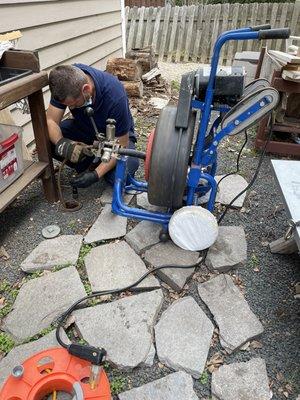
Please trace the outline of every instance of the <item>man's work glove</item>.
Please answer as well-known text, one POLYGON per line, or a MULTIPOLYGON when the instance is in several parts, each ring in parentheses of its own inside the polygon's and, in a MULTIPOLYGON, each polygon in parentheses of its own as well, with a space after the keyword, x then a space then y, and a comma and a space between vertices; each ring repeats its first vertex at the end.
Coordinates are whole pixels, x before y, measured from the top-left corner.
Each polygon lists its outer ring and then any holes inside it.
POLYGON ((93 155, 89 149, 84 143, 76 142, 66 138, 61 138, 57 143, 55 147, 55 153, 59 156, 73 163, 77 163, 84 159, 86 155, 87 156, 91 156, 93 155))
POLYGON ((86 171, 88 172, 84 172, 71 179, 70 182, 71 186, 79 188, 86 188, 99 181, 100 179, 96 171, 86 171))

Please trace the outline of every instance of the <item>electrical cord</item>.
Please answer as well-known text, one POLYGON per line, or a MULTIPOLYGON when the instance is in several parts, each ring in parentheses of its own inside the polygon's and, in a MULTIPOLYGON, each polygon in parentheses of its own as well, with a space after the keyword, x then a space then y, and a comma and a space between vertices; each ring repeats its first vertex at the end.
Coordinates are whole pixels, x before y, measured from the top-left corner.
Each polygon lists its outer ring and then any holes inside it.
POLYGON ((259 161, 254 174, 250 182, 238 195, 234 197, 230 203, 225 207, 225 209, 221 215, 218 219, 218 225, 221 223, 225 216, 228 210, 237 199, 250 188, 252 187, 252 186, 256 180, 261 168, 262 163, 266 152, 267 146, 271 139, 273 132, 274 118, 274 114, 272 111, 270 118, 270 120, 269 133, 264 145, 262 152, 260 156, 259 161))
POLYGON ((236 171, 232 172, 229 173, 224 175, 219 181, 217 185, 217 189, 222 181, 229 176, 234 175, 238 173, 240 169, 239 164, 242 152, 243 152, 244 148, 248 141, 248 137, 247 130, 244 131, 245 139, 245 140, 238 154, 237 160, 236 163, 236 171))
POLYGON ((129 291, 136 292, 142 292, 156 290, 161 289, 161 286, 143 287, 139 288, 135 287, 139 284, 151 274, 152 274, 159 270, 168 268, 177 269, 188 269, 197 267, 202 261, 201 257, 196 264, 190 265, 182 265, 178 266, 170 265, 163 265, 152 269, 148 271, 144 274, 135 282, 125 287, 117 289, 107 290, 101 291, 97 291, 78 300, 67 309, 58 319, 58 324, 56 330, 56 338, 59 344, 64 348, 69 349, 70 345, 65 344, 60 336, 60 329, 62 328, 65 321, 70 316, 72 312, 79 308, 79 305, 87 300, 97 297, 112 294, 117 294, 123 292, 129 291))

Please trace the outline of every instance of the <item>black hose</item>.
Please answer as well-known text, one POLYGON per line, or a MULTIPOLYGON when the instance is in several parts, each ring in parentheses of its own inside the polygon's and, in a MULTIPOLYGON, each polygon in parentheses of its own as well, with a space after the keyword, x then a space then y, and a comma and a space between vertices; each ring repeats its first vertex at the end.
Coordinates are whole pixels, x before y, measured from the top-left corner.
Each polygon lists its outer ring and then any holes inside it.
POLYGON ((60 336, 60 330, 63 326, 64 321, 69 317, 72 312, 76 310, 81 303, 85 301, 93 298, 111 294, 115 294, 131 290, 135 288, 134 292, 140 292, 144 291, 157 290, 162 288, 160 286, 154 287, 146 287, 136 288, 136 286, 142 282, 146 278, 151 274, 152 274, 159 270, 168 268, 177 269, 188 269, 197 267, 203 259, 202 258, 195 264, 186 266, 180 265, 181 266, 167 265, 163 265, 155 268, 150 271, 148 271, 143 275, 134 283, 122 288, 103 291, 98 291, 84 297, 78 300, 72 305, 68 309, 68 310, 61 315, 58 320, 59 321, 56 330, 56 338, 59 344, 63 347, 67 349, 69 345, 63 342, 60 336))
POLYGON ((143 159, 145 160, 146 156, 146 153, 144 152, 133 149, 123 148, 119 148, 117 152, 117 153, 121 155, 130 156, 138 158, 143 159))
POLYGON ((220 224, 224 218, 228 210, 236 200, 252 186, 257 178, 258 175, 266 152, 267 146, 269 143, 271 139, 273 132, 274 116, 273 112, 270 117, 270 121, 269 134, 267 140, 266 140, 257 166, 254 174, 250 182, 246 187, 246 188, 241 191, 225 208, 225 209, 221 215, 218 220, 218 224, 220 224))

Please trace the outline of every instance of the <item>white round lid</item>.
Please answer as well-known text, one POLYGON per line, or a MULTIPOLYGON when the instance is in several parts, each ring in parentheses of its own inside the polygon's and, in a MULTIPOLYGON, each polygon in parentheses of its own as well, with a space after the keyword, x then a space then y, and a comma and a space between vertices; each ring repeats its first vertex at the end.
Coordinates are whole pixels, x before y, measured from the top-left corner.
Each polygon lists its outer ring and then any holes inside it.
POLYGON ((215 216, 208 210, 199 206, 186 206, 176 211, 172 216, 169 223, 169 234, 173 242, 178 246, 186 250, 197 251, 203 250, 211 246, 216 241, 218 234, 218 225, 215 216))

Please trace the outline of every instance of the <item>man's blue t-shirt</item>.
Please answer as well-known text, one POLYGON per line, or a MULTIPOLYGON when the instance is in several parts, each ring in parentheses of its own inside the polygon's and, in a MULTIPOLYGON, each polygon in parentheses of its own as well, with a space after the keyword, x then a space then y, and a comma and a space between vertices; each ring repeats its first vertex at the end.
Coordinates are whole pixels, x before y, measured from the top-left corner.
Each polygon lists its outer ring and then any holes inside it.
MULTIPOLYGON (((129 107, 127 95, 123 86, 117 78, 105 72, 96 69, 87 65, 81 64, 73 64, 92 78, 95 86, 95 98, 91 106, 94 110, 94 120, 100 133, 105 133, 106 129, 106 119, 116 119, 116 136, 118 137, 128 133, 131 140, 136 141, 136 138, 134 132, 134 122, 129 107)), ((75 120, 79 121, 81 126, 86 130, 87 136, 94 137, 95 135, 93 127, 89 117, 84 114, 85 107, 71 109, 70 111, 75 119, 75 120)), ((66 106, 52 98, 51 99, 50 104, 61 109, 66 109, 66 106)))

